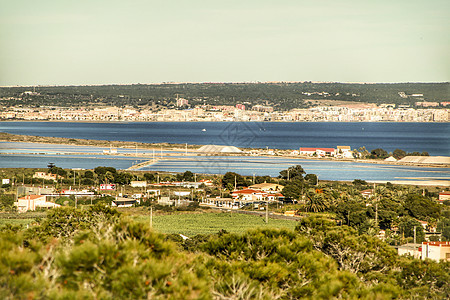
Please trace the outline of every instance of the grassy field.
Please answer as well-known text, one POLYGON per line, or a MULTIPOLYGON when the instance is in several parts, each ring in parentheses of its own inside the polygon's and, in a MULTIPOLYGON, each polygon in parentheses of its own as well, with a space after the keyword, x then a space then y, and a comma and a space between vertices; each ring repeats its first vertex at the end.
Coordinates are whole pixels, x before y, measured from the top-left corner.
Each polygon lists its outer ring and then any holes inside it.
POLYGON ((35 220, 33 219, 0 219, 0 226, 8 224, 15 225, 20 225, 25 226, 28 224, 32 223, 35 220))
MULTIPOLYGON (((162 233, 169 233, 182 234, 188 236, 193 236, 199 234, 205 234, 216 233, 222 229, 234 233, 242 233, 250 229, 259 228, 283 228, 294 229, 296 225, 296 221, 288 220, 269 219, 269 223, 265 224, 265 218, 258 216, 246 215, 235 213, 232 214, 223 212, 223 213, 182 214, 170 215, 153 216, 153 227, 158 231, 162 233)), ((135 216, 133 219, 144 222, 149 222, 149 216, 135 216)))

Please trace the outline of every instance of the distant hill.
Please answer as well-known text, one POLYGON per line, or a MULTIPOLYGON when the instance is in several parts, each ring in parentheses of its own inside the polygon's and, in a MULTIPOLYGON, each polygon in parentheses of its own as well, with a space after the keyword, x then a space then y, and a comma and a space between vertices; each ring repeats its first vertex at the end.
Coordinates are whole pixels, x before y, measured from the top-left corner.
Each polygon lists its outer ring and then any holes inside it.
POLYGON ((309 82, 287 83, 281 82, 277 83, 182 83, 85 86, 55 86, 35 87, 34 93, 32 87, 0 87, 0 104, 4 106, 19 105, 45 105, 72 106, 94 104, 100 104, 121 106, 126 105, 140 106, 155 105, 167 107, 174 106, 177 97, 188 99, 191 105, 205 104, 214 105, 235 105, 239 103, 250 105, 260 104, 273 106, 277 110, 288 110, 294 108, 304 108, 320 104, 321 101, 307 101, 311 100, 332 100, 382 104, 389 103, 400 105, 414 105, 415 102, 421 101, 450 102, 450 83, 398 83, 388 84, 380 83, 376 84, 352 83, 319 83, 309 82), (6 97, 20 97, 24 100, 3 99, 6 97))

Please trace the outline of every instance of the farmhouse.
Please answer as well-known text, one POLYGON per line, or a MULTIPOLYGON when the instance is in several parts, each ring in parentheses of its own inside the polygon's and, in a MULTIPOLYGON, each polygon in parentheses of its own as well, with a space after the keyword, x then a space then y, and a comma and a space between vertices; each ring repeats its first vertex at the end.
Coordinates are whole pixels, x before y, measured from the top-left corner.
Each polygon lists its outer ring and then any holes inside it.
POLYGON ((249 186, 249 189, 259 190, 262 191, 269 193, 275 193, 278 191, 279 191, 283 190, 284 186, 278 184, 272 183, 266 183, 266 182, 264 183, 256 184, 249 186))
POLYGON ((437 261, 443 260, 446 261, 450 261, 450 242, 446 241, 448 242, 423 242, 422 244, 421 253, 421 257, 423 261, 427 258, 437 261))
POLYGON ((49 174, 45 172, 35 172, 35 175, 34 173, 33 178, 35 178, 47 180, 52 180, 56 182, 58 178, 64 178, 61 176, 56 175, 58 174, 49 174))
POLYGON ((33 211, 37 208, 50 208, 59 207, 60 205, 55 203, 49 202, 46 201, 47 197, 44 195, 28 195, 17 199, 19 200, 18 201, 14 203, 17 207, 19 212, 26 212, 29 210, 33 211))
POLYGON ((448 191, 442 191, 444 192, 440 192, 439 195, 439 201, 441 201, 442 202, 446 200, 450 200, 450 192, 448 191))
POLYGON ((336 156, 338 157, 345 158, 353 158, 353 154, 350 146, 337 146, 336 152, 336 156))
POLYGON ((313 156, 321 157, 328 156, 335 156, 336 150, 333 148, 306 148, 302 147, 299 149, 300 155, 313 156))

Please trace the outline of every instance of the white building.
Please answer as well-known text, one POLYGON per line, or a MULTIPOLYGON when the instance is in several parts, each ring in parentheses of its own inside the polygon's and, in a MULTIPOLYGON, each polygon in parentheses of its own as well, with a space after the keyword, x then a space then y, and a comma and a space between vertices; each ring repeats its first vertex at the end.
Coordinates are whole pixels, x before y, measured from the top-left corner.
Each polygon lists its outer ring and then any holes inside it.
POLYGON ((353 158, 353 154, 350 146, 337 146, 336 154, 338 157, 347 158, 353 158))
POLYGON ((422 256, 422 260, 425 260, 427 258, 437 261, 443 260, 448 261, 450 261, 450 241, 445 241, 447 242, 423 242, 421 252, 422 256))
POLYGON ((33 211, 40 207, 41 208, 50 208, 59 207, 60 205, 55 203, 49 202, 46 201, 46 196, 44 195, 28 195, 17 199, 19 200, 18 201, 14 203, 18 208, 19 213, 20 212, 25 212, 29 210, 33 211))
POLYGON ((145 187, 143 188, 147 187, 147 182, 145 181, 131 181, 130 183, 131 187, 145 187))

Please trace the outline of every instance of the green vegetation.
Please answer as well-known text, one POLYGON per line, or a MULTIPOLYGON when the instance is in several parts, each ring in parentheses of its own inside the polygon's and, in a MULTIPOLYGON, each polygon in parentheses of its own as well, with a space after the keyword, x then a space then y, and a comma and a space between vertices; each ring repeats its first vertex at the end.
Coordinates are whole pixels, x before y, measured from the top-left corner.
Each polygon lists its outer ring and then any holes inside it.
POLYGON ((196 236, 184 241, 178 236, 161 234, 149 229, 149 224, 134 221, 105 206, 97 205, 82 210, 71 208, 55 209, 29 229, 23 230, 13 226, 3 226, 0 231, 0 298, 5 299, 231 299, 329 299, 333 298, 356 299, 408 299, 415 298, 442 299, 450 297, 450 262, 423 261, 397 256, 395 250, 376 238, 356 231, 346 226, 336 226, 335 222, 321 218, 304 218, 295 229, 255 229, 239 234, 222 231, 217 234, 196 236))
POLYGON ((413 105, 417 101, 449 101, 449 83, 412 83, 378 84, 330 83, 318 83, 305 82, 301 83, 202 83, 164 84, 146 85, 142 84, 128 85, 74 86, 36 87, 37 95, 22 95, 25 91, 29 91, 30 87, 0 87, 0 97, 23 97, 23 100, 0 100, 0 106, 17 106, 22 105, 43 106, 111 105, 116 106, 131 105, 137 108, 154 105, 156 109, 164 107, 175 107, 177 95, 189 100, 191 105, 235 105, 239 103, 246 103, 246 105, 271 105, 277 110, 286 110, 313 106, 309 100, 331 100, 379 103, 391 103, 401 105, 413 105), (413 97, 403 98, 398 93, 403 92, 408 95, 415 94, 424 94, 421 98, 413 97))
MULTIPOLYGON (((224 212, 222 213, 206 213, 184 214, 160 215, 153 217, 153 227, 159 232, 167 234, 182 234, 188 236, 193 236, 199 234, 212 234, 224 230, 231 233, 243 233, 248 230, 258 228, 278 228, 294 229, 296 225, 296 221, 274 219, 270 219, 269 223, 265 223, 265 218, 258 216, 241 214, 237 213, 224 212)), ((149 222, 150 216, 138 216, 133 219, 144 222, 149 222)))

